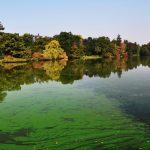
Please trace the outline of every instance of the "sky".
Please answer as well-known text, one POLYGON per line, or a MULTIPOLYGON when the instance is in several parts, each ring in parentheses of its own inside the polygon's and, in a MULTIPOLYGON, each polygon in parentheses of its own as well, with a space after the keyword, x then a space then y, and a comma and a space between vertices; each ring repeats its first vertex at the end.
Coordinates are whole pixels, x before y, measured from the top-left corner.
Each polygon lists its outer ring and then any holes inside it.
POLYGON ((119 33, 123 39, 126 39, 132 42, 136 42, 142 44, 150 42, 150 0, 0 0, 0 20, 6 28, 5 32, 18 33, 22 34, 27 33, 38 34, 45 36, 53 36, 63 31, 70 32, 70 31, 75 34, 80 34, 83 38, 92 37, 107 36, 112 39, 116 38, 119 33))

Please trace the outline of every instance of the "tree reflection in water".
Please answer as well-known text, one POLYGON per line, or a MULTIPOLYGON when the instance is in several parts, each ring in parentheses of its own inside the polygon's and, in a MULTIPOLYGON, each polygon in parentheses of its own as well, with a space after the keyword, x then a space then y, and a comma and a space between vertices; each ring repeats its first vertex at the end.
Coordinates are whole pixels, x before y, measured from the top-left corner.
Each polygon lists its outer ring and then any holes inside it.
POLYGON ((146 66, 150 67, 150 58, 135 58, 137 57, 128 60, 128 61, 123 59, 119 60, 113 59, 88 60, 72 60, 67 62, 63 60, 59 61, 38 62, 36 63, 21 63, 1 64, 0 69, 0 101, 3 101, 6 95, 7 91, 21 90, 21 85, 26 84, 32 84, 36 82, 40 83, 44 82, 48 82, 50 80, 60 82, 63 84, 73 84, 75 80, 81 80, 83 77, 85 75, 89 77, 93 77, 108 78, 111 76, 111 73, 117 73, 119 78, 121 78, 122 73, 132 69, 136 68, 140 65, 146 66))

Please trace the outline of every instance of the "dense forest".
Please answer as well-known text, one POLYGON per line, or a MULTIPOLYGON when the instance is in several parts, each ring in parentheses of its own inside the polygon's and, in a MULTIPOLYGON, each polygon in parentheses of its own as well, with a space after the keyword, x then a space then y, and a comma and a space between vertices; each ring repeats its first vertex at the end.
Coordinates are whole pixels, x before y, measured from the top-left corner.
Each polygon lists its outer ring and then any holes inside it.
POLYGON ((62 57, 66 54, 69 58, 79 58, 83 56, 89 56, 110 57, 118 56, 120 57, 124 57, 137 55, 146 56, 150 55, 150 43, 143 45, 140 46, 139 44, 130 42, 126 40, 122 41, 121 37, 119 34, 116 39, 112 40, 110 40, 110 38, 102 36, 102 37, 95 38, 89 37, 85 39, 81 36, 79 35, 75 35, 70 32, 62 32, 58 35, 56 35, 52 37, 44 37, 39 35, 35 36, 31 34, 26 33, 26 34, 20 36, 19 34, 15 33, 14 34, 10 33, 0 32, 0 57, 9 56, 7 55, 12 56, 18 58, 23 58, 42 57, 44 56, 40 54, 43 54, 48 57, 56 59, 61 55, 62 57))

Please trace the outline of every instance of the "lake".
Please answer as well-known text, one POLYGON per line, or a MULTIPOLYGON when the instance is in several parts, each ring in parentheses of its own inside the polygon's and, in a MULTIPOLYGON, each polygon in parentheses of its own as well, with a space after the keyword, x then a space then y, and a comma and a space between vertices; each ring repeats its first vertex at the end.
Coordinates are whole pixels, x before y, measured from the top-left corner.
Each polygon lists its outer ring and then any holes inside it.
POLYGON ((109 59, 103 60, 79 60, 46 62, 11 64, 1 64, 0 69, 0 150, 136 150, 141 149, 146 150, 150 150, 150 58, 132 58, 128 60, 113 60, 109 59))

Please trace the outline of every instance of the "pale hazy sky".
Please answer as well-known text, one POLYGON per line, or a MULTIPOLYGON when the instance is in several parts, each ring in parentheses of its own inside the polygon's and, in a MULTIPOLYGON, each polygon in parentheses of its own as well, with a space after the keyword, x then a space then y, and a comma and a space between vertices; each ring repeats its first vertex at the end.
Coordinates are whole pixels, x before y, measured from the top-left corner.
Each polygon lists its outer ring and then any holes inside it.
POLYGON ((84 37, 89 37, 87 36, 96 37, 105 35, 111 38, 116 38, 117 34, 121 34, 123 39, 127 39, 133 42, 144 43, 150 42, 150 0, 0 0, 0 21, 2 21, 6 29, 5 32, 16 32, 21 34, 26 33, 31 33, 35 34, 39 33, 42 35, 54 36, 52 35, 58 34, 62 31, 72 32, 75 34, 80 34, 84 37))

